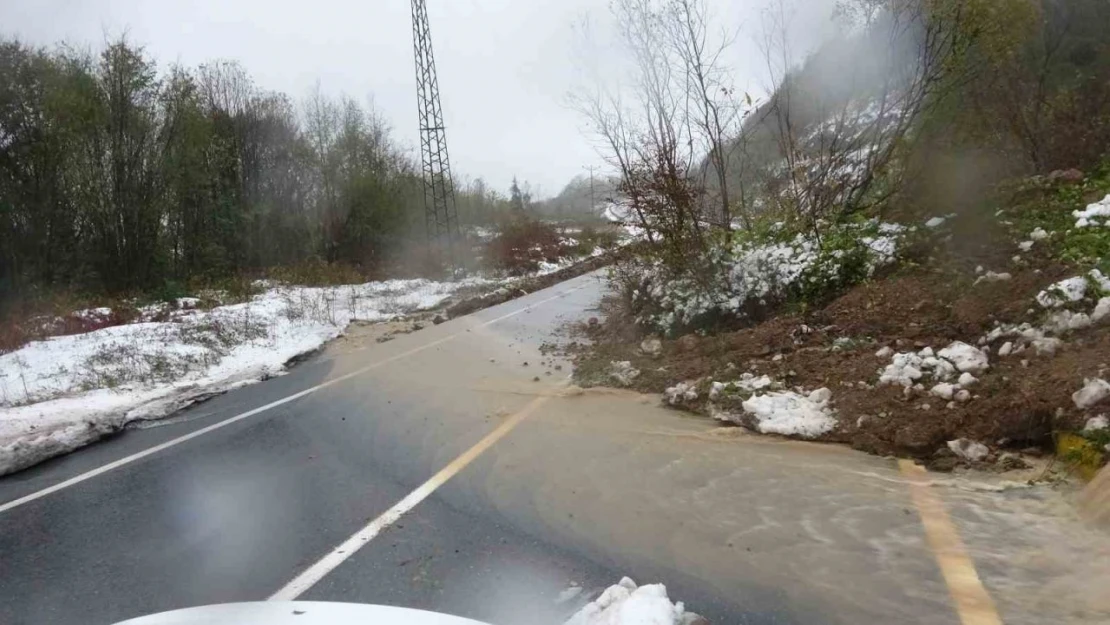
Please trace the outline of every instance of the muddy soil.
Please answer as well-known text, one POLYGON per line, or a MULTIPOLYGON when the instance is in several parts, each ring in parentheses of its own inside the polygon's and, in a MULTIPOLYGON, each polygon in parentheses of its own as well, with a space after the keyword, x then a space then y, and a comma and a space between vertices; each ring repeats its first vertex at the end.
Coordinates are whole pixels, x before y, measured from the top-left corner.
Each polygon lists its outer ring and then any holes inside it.
MULTIPOLYGON (((1053 432, 1080 429, 1086 417, 1070 399, 1086 377, 1104 376, 1110 364, 1110 328, 1105 324, 1069 335, 1065 346, 1054 356, 1035 356, 1030 352, 1004 358, 996 355, 1001 340, 993 344, 989 371, 981 374, 968 403, 950 403, 922 391, 905 394, 901 386, 877 386, 879 371, 891 361, 875 355, 885 345, 896 351, 916 351, 928 346, 938 350, 957 340, 975 344, 998 323, 1036 322, 1034 296, 1051 283, 1076 273, 1074 269, 1041 259, 1004 282, 974 282, 975 273, 948 267, 931 271, 915 269, 856 287, 825 306, 805 314, 786 311, 753 327, 705 336, 687 335, 675 340, 662 340, 663 352, 650 356, 639 349, 643 336, 614 299, 605 304, 605 320, 572 329, 583 338, 568 344, 576 359, 579 384, 614 385, 608 369, 613 361, 630 361, 641 373, 629 386, 637 391, 659 393, 681 381, 736 380, 743 372, 768 376, 790 387, 830 388, 839 425, 819 440, 842 443, 871 453, 921 458, 936 469, 951 469, 958 462, 945 443, 962 437, 987 444, 993 450, 986 462, 994 462, 1003 451, 1020 451, 1031 457, 1054 450, 1053 432)), ((709 406, 703 397, 682 408, 708 414, 709 406)), ((1010 459, 1011 469, 1022 465, 1010 459)))

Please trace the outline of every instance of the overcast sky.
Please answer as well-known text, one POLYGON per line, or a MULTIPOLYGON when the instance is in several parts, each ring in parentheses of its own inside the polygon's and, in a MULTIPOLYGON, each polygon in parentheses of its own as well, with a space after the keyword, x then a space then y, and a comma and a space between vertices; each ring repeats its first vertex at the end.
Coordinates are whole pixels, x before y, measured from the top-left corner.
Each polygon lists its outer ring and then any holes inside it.
MULTIPOLYGON (((399 0, 1 0, 0 33, 44 46, 63 41, 97 47, 125 31, 158 60, 161 67, 175 61, 191 67, 213 59, 238 59, 262 88, 286 92, 299 102, 319 79, 323 91, 372 101, 393 125, 396 139, 413 151, 418 145, 409 1, 399 0)), ((580 40, 573 27, 587 11, 603 29, 608 0, 427 0, 453 167, 458 177, 482 177, 504 193, 514 174, 550 196, 587 166, 601 164, 577 115, 566 107, 566 95, 576 81, 575 47, 580 40)), ((740 30, 730 60, 738 87, 758 91, 763 81, 752 38, 758 28, 759 12, 768 0, 710 0, 720 26, 740 30)), ((825 25, 831 0, 793 0, 798 6, 795 27, 799 39, 813 40, 825 25)))

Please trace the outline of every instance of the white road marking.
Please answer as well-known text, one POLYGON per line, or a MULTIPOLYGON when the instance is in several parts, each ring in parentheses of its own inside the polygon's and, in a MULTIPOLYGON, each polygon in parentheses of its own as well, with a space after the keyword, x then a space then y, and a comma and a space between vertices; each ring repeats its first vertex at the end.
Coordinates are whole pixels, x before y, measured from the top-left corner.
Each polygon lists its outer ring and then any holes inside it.
POLYGON ((450 341, 466 333, 471 329, 490 326, 572 293, 589 285, 583 284, 496 318, 390 357, 262 406, 138 452, 27 495, 0 505, 0 514, 5 512, 160 452, 277 407, 389 364, 450 341))
POLYGON ((269 601, 293 601, 308 590, 369 542, 419 504, 441 486, 464 469, 475 459, 506 435, 543 404, 550 400, 553 395, 540 395, 519 411, 508 418, 481 440, 392 507, 350 537, 271 596, 269 601))

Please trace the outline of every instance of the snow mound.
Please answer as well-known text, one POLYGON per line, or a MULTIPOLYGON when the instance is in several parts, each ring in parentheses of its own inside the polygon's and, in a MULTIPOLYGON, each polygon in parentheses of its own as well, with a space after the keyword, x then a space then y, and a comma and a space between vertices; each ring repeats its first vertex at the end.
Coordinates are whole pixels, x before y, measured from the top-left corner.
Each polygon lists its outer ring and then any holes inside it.
POLYGON ((755 395, 742 403, 744 411, 754 416, 757 422, 756 428, 760 433, 776 434, 806 438, 815 438, 832 430, 836 424, 829 407, 831 392, 825 388, 812 391, 807 397, 793 391, 773 392, 762 395, 755 395))
POLYGON ((289 360, 313 351, 342 333, 353 320, 380 321, 436 306, 469 281, 442 283, 419 280, 393 280, 359 285, 319 288, 287 287, 273 288, 247 302, 207 310, 179 310, 170 321, 135 323, 32 342, 18 350, 0 356, 0 476, 93 442, 135 420, 160 418, 200 399, 283 373, 289 360))
POLYGON ((626 577, 617 584, 606 589, 598 599, 586 605, 566 622, 566 625, 692 625, 701 619, 695 614, 687 612, 681 602, 672 603, 668 597, 666 587, 661 584, 637 586, 634 581, 626 577))
POLYGON ((975 374, 981 373, 990 367, 987 355, 977 348, 966 343, 956 341, 938 352, 938 356, 952 362, 959 371, 975 374))
POLYGON ((1110 195, 1107 195, 1104 199, 1098 202, 1088 205, 1085 210, 1079 210, 1073 211, 1073 215, 1077 220, 1075 226, 1080 228, 1110 225, 1110 195))
POLYGON ((892 354, 892 362, 880 371, 879 384, 898 385, 908 388, 913 387, 927 375, 940 382, 931 389, 932 394, 945 399, 952 399, 962 388, 978 382, 974 374, 981 373, 989 368, 988 356, 979 349, 957 340, 938 352, 927 346, 916 353, 911 352, 895 353, 887 349, 881 350, 875 355, 881 357, 892 354), (957 373, 961 372, 955 384, 948 383, 957 373))

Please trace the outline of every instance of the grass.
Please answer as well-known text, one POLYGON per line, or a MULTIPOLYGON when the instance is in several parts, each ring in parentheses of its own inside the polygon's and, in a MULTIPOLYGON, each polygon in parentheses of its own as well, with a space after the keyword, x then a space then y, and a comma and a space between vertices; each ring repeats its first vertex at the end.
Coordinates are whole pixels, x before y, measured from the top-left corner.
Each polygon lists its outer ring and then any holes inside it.
POLYGON ((1105 272, 1110 271, 1110 227, 1075 228, 1076 219, 1072 211, 1080 210, 1110 194, 1110 164, 1109 162, 1077 184, 1057 184, 1042 178, 1035 178, 1023 181, 1012 189, 1015 200, 1012 205, 999 211, 999 217, 1007 222, 1017 242, 1027 240, 1030 233, 1039 228, 1051 233, 1049 237, 1035 244, 1034 249, 1039 248, 1062 261, 1084 267, 1097 267, 1105 272))

